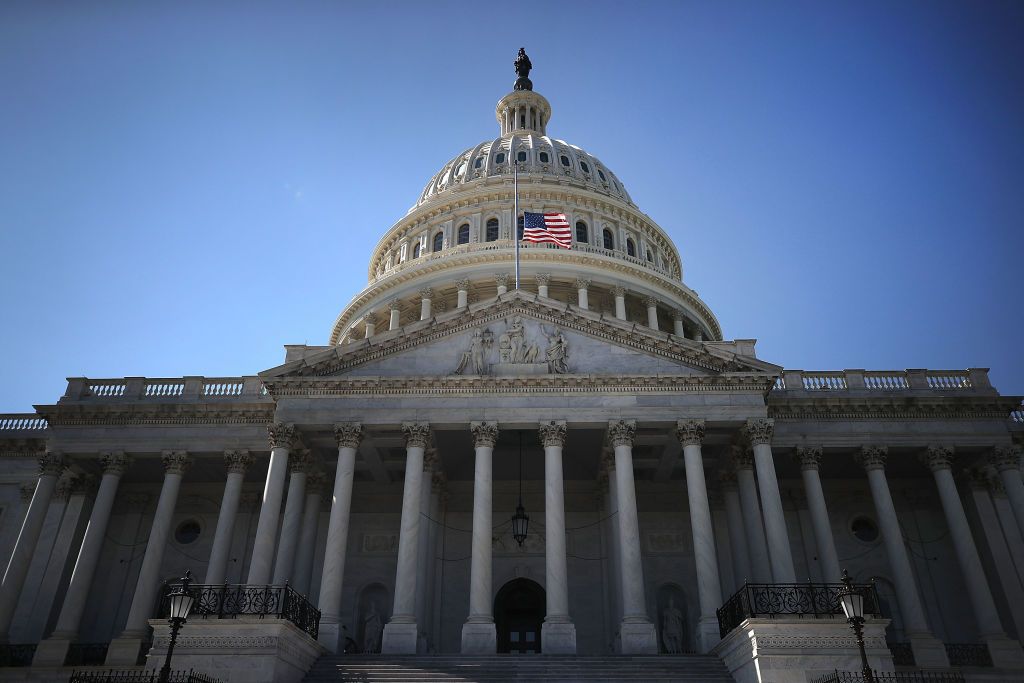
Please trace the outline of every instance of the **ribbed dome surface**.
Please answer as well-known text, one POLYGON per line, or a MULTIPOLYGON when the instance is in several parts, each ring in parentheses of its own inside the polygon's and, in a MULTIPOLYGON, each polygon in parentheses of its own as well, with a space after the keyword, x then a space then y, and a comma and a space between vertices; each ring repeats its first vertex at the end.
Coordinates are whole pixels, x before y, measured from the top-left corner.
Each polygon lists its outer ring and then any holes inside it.
POLYGON ((516 159, 520 176, 524 179, 558 182, 587 188, 598 193, 607 195, 633 205, 631 198, 615 174, 596 158, 580 148, 558 139, 524 132, 500 137, 491 141, 486 141, 464 151, 446 163, 439 172, 432 177, 411 210, 415 209, 439 195, 485 181, 489 177, 511 174, 510 160, 516 159))

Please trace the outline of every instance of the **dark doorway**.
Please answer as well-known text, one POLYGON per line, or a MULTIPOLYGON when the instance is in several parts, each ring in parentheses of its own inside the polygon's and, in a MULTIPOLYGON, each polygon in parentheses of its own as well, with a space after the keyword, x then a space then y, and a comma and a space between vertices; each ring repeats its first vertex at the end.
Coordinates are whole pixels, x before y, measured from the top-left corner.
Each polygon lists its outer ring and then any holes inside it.
POLYGON ((499 591, 495 599, 494 610, 497 634, 498 653, 529 654, 541 653, 541 628, 546 612, 546 598, 544 589, 537 583, 528 579, 519 578, 506 583, 499 591))

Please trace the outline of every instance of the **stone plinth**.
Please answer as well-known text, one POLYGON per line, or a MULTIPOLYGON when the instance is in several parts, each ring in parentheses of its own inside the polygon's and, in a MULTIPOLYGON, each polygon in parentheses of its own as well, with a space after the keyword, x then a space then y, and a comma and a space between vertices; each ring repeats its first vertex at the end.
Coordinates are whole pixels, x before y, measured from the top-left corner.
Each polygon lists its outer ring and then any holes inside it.
POLYGON ((461 654, 493 654, 497 653, 496 644, 496 627, 494 623, 477 623, 469 622, 463 625, 462 631, 461 654))
MULTIPOLYGON (((858 647, 852 629, 844 619, 835 617, 818 619, 777 618, 773 619, 748 619, 728 634, 711 652, 722 659, 737 683, 803 683, 835 670, 860 672, 862 666, 858 647)), ((889 619, 871 619, 864 624, 864 636, 869 665, 876 671, 894 671, 891 653, 886 645, 884 633, 889 619)))
POLYGON ((620 653, 626 655, 639 654, 658 654, 657 634, 655 626, 652 622, 624 622, 620 625, 619 636, 620 643, 619 645, 620 653))
MULTIPOLYGON (((172 670, 193 669, 228 683, 299 683, 319 657, 328 651, 309 635, 288 621, 280 619, 240 617, 236 619, 189 620, 180 630, 172 658, 172 670)), ((163 665, 171 629, 166 621, 153 619, 149 623, 154 629, 154 644, 147 657, 146 669, 158 669, 163 665)))
POLYGON ((542 625, 541 637, 543 654, 576 654, 576 631, 573 623, 549 622, 545 621, 542 625))

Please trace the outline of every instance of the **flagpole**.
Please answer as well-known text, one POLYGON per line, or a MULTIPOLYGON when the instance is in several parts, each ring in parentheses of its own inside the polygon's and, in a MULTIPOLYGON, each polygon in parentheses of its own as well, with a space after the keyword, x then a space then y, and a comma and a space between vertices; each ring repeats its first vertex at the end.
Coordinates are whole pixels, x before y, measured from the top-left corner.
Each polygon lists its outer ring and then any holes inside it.
POLYGON ((515 242, 515 289, 519 291, 520 283, 520 267, 519 256, 520 242, 518 234, 518 197, 517 174, 517 164, 513 159, 514 179, 514 201, 513 232, 513 238, 515 242))

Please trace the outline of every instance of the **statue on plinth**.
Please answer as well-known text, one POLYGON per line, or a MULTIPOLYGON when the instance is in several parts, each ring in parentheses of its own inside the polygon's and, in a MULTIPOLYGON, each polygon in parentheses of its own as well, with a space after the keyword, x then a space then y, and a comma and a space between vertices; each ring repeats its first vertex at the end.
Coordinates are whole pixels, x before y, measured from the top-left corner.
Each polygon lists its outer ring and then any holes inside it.
POLYGON ((514 90, 525 90, 532 91, 532 82, 528 77, 533 65, 526 53, 524 48, 520 48, 514 66, 518 77, 514 85, 514 90))

